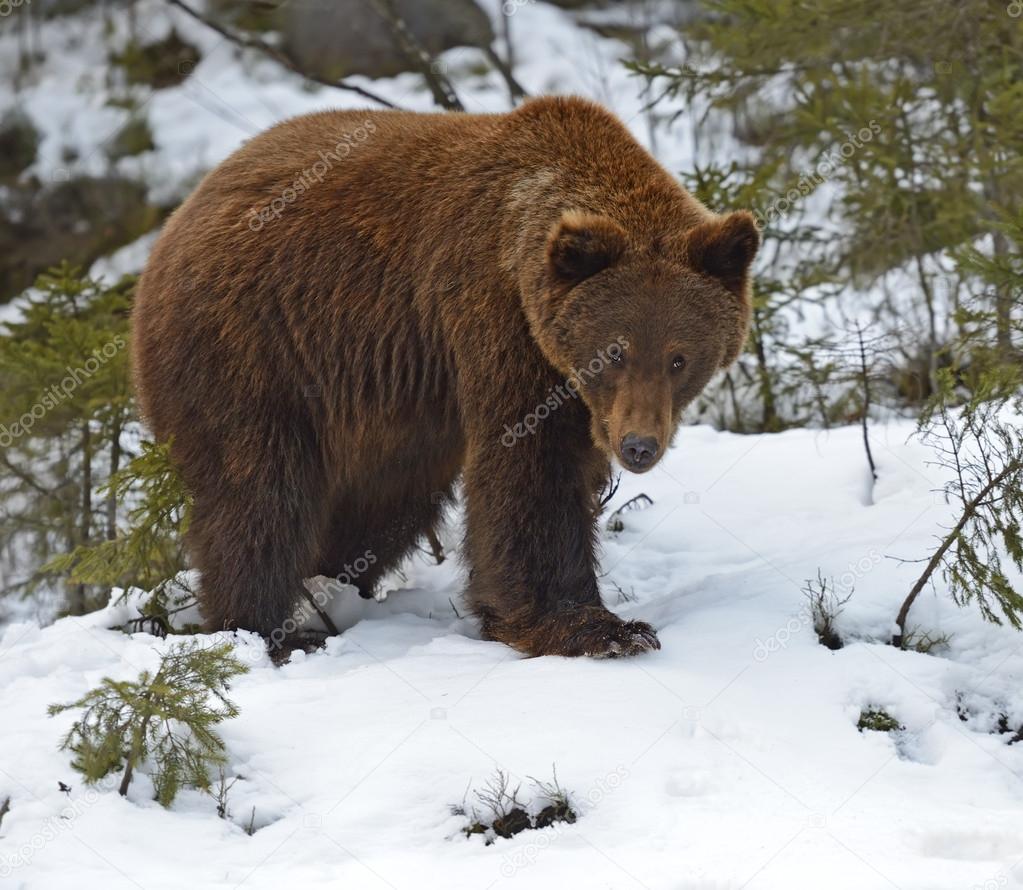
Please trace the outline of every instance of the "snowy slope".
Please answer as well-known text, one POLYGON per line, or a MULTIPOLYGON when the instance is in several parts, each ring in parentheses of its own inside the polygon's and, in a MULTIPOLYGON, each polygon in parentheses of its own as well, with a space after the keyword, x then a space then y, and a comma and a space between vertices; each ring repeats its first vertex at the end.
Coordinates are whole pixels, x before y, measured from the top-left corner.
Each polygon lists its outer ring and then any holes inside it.
MULTIPOLYGON (((659 629, 662 651, 628 661, 524 659, 500 644, 481 641, 474 623, 454 614, 461 582, 453 559, 438 567, 415 557, 385 603, 339 603, 348 628, 325 649, 275 670, 248 634, 237 646, 254 668, 233 689, 243 713, 223 729, 237 783, 229 800, 235 822, 263 826, 252 836, 216 816, 212 799, 188 792, 167 812, 151 801, 148 779, 139 776, 128 800, 83 786, 55 746, 70 717, 46 718, 45 705, 77 697, 104 676, 129 677, 154 664, 164 641, 103 628, 124 618, 123 607, 46 627, 11 625, 0 641, 0 796, 13 798, 0 838, 0 884, 13 890, 309 887, 486 888, 886 888, 958 890, 1023 886, 1023 748, 990 731, 1002 711, 1016 727, 1022 722, 1020 637, 946 601, 941 587, 922 596, 909 623, 953 636, 944 657, 902 652, 881 643, 920 566, 887 558, 919 559, 950 513, 934 490, 941 482, 905 423, 872 431, 881 474, 870 506, 858 429, 743 437, 687 426, 662 466, 644 477, 624 477, 612 507, 643 491, 655 504, 626 514, 626 530, 602 538, 605 598, 618 613, 651 621, 659 629), (489 846, 459 834, 466 819, 450 814, 471 781, 477 787, 500 765, 530 789, 527 775, 549 780, 553 764, 581 814, 577 823, 527 832, 489 846), (850 643, 835 653, 819 645, 803 614, 802 585, 819 567, 855 592, 837 624, 850 643), (894 736, 855 729, 864 706, 885 707, 906 729, 894 736), (957 697, 967 704, 968 721, 956 716, 957 697), (69 798, 57 790, 58 779, 73 786, 69 798)), ((460 532, 454 516, 444 538, 452 549, 460 532)))

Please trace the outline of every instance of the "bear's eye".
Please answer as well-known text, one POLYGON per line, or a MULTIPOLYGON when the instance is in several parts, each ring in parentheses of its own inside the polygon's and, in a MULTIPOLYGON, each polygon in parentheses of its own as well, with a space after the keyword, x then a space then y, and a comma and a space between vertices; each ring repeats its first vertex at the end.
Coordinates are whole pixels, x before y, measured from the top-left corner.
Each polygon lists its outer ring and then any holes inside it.
POLYGON ((620 368, 624 363, 624 354, 622 350, 618 349, 613 351, 609 351, 609 359, 612 365, 620 368))
POLYGON ((672 364, 672 368, 674 371, 678 371, 684 368, 686 363, 684 356, 678 355, 673 358, 672 364))

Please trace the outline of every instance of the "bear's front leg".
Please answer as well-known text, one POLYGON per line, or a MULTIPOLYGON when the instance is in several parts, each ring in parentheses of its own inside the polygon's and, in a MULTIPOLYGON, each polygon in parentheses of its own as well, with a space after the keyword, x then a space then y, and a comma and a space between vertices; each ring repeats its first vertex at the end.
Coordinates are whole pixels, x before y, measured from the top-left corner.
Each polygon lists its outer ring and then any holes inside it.
POLYGON ((604 606, 600 600, 595 568, 596 519, 590 471, 594 451, 584 419, 574 422, 570 413, 582 406, 563 405, 561 417, 553 415, 525 436, 495 430, 491 436, 470 438, 464 477, 467 512, 467 547, 471 568, 468 599, 488 638, 501 641, 528 655, 592 656, 600 658, 626 656, 661 648, 654 629, 643 621, 623 621, 604 606))

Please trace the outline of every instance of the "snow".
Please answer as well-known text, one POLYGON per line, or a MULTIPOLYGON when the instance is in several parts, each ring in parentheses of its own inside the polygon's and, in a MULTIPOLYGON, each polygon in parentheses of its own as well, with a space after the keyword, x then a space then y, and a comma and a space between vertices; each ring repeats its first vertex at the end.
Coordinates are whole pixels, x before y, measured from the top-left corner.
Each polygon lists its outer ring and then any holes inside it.
MULTIPOLYGON (((274 669, 254 635, 240 634, 235 646, 252 669, 232 690, 242 714, 222 727, 236 784, 228 802, 234 821, 219 820, 211 798, 185 792, 168 812, 154 803, 144 774, 124 801, 113 789, 87 790, 56 745, 72 716, 46 717, 46 704, 74 699, 106 676, 127 678, 154 666, 167 641, 105 629, 128 618, 130 604, 41 628, 29 622, 8 627, 0 640, 0 796, 13 798, 4 822, 0 874, 11 888, 105 888, 438 887, 793 888, 958 888, 1023 886, 1023 748, 990 731, 1003 711, 1015 727, 1022 721, 1020 636, 949 602, 941 585, 920 597, 909 624, 952 638, 941 658, 885 646, 899 604, 920 570, 916 563, 952 514, 935 490, 943 482, 906 422, 871 430, 881 474, 870 506, 859 429, 746 437, 686 426, 662 465, 643 477, 624 475, 610 510, 645 492, 654 504, 624 513, 625 530, 601 535, 604 596, 619 614, 653 622, 664 649, 630 661, 527 659, 480 636, 460 605, 461 573, 453 557, 438 566, 424 552, 390 580, 385 602, 365 602, 344 590, 330 606, 344 632, 320 651, 274 669), (450 810, 500 767, 521 783, 523 799, 536 795, 527 777, 558 778, 581 814, 578 822, 529 831, 488 845, 459 833, 467 821, 450 810), (799 590, 820 568, 853 596, 836 622, 848 645, 833 653, 817 643, 799 590), (905 727, 896 734, 856 731, 864 707, 885 708, 905 727), (257 832, 244 833, 254 807, 257 832)), ((454 515, 442 534, 450 555, 457 547, 461 521, 454 515)))

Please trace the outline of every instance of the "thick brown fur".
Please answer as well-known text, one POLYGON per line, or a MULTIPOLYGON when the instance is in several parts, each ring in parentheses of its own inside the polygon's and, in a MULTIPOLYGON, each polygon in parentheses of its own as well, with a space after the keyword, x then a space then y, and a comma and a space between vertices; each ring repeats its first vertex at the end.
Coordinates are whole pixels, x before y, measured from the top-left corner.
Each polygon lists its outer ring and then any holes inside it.
POLYGON ((648 624, 621 621, 601 604, 596 577, 595 532, 597 495, 629 432, 664 453, 685 408, 718 368, 734 361, 745 339, 750 313, 748 270, 760 240, 750 214, 713 215, 676 183, 607 111, 582 99, 542 98, 500 115, 328 112, 287 121, 250 141, 209 175, 166 224, 139 284, 134 320, 134 369, 145 417, 159 440, 173 438, 172 453, 195 500, 189 546, 202 576, 202 606, 210 628, 241 627, 269 634, 291 615, 306 575, 339 573, 369 552, 374 561, 355 581, 365 594, 434 525, 459 473, 465 482, 469 601, 486 634, 529 654, 624 655, 659 646, 648 624), (270 216, 257 214, 333 150, 338 159, 270 216), (509 434, 544 404, 554 406, 523 435, 509 434))

